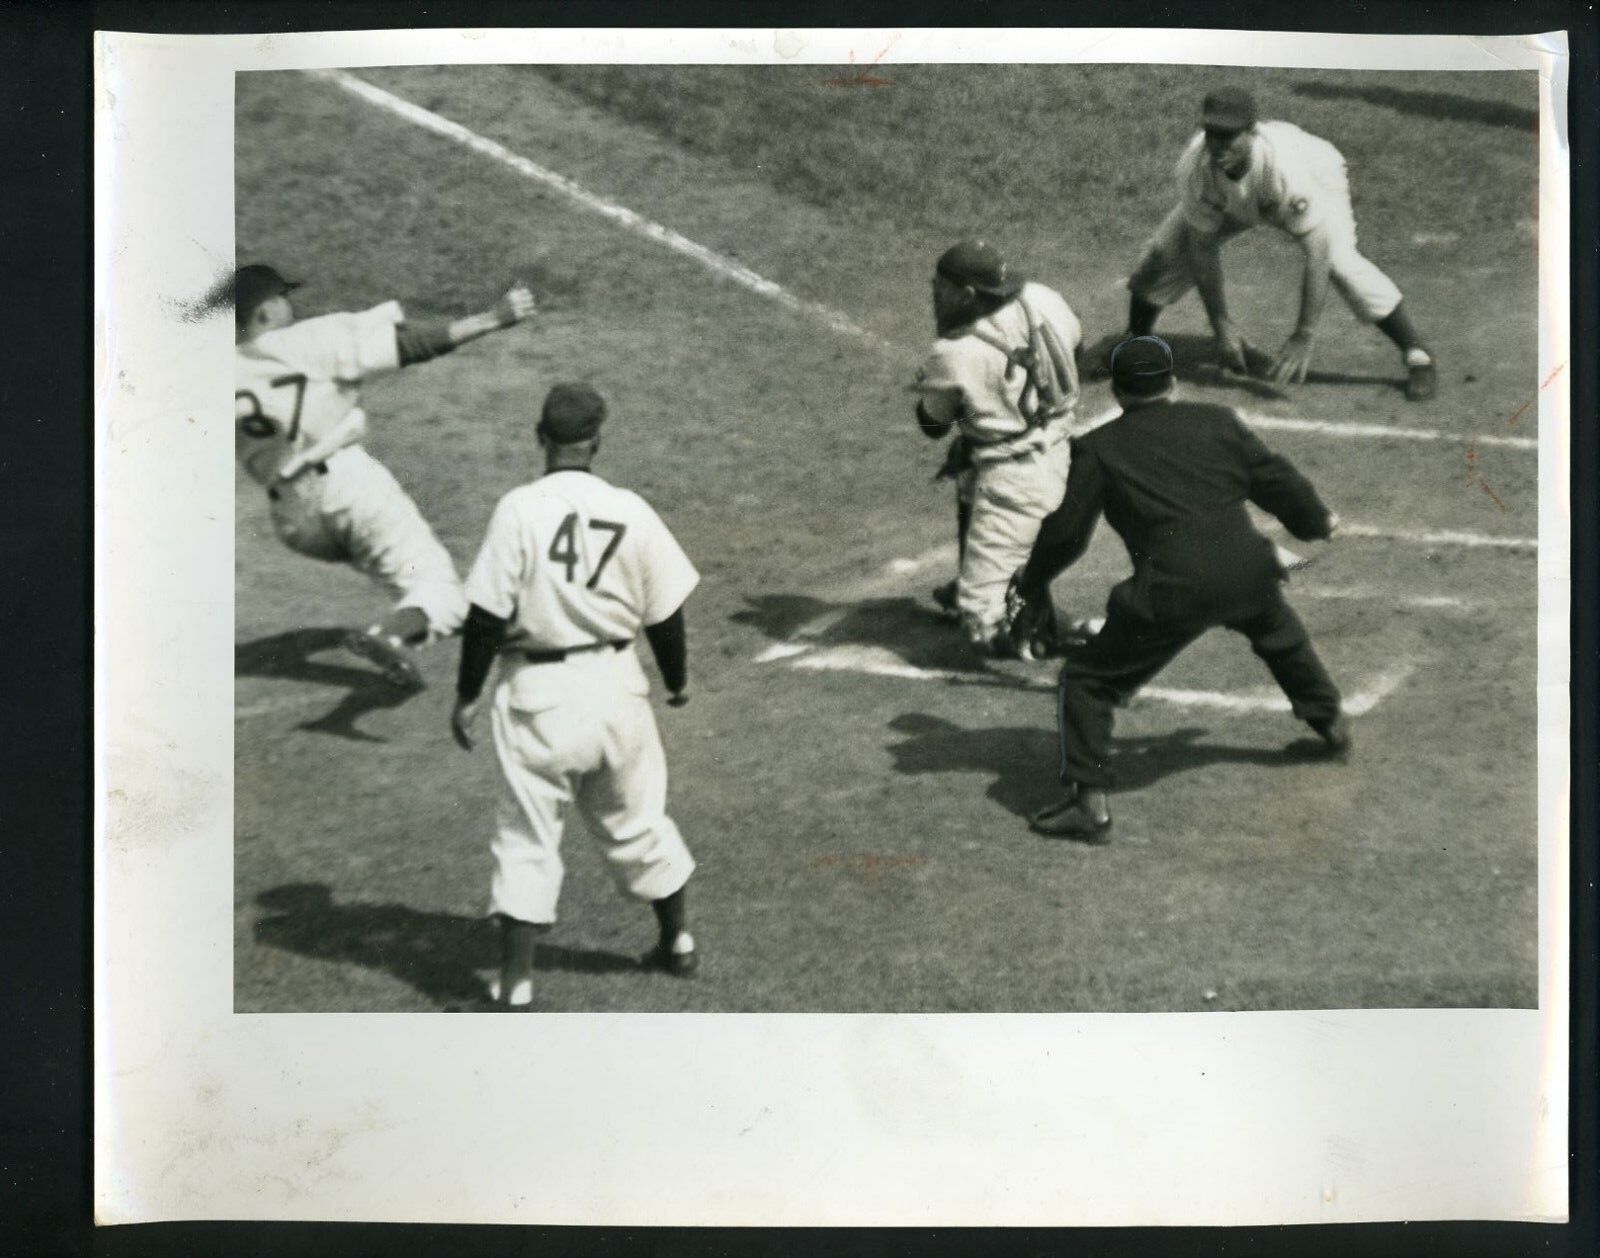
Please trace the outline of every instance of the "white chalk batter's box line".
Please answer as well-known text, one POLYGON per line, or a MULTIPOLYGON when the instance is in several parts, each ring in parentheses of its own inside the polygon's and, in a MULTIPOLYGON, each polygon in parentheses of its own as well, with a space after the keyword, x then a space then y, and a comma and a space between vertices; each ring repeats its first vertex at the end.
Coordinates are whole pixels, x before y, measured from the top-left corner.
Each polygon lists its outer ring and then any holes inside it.
MULTIPOLYGON (((784 641, 772 644, 753 657, 756 664, 784 662, 796 670, 838 672, 953 685, 973 685, 1053 692, 1054 680, 1024 678, 1009 672, 923 668, 909 664, 886 648, 854 643, 828 644, 825 637, 855 610, 856 601, 902 590, 910 578, 938 565, 948 569, 955 560, 955 546, 945 543, 914 558, 904 557, 889 561, 877 575, 852 587, 848 598, 802 625, 784 641)), ((1307 585, 1301 576, 1291 582, 1291 598, 1358 602, 1435 612, 1469 612, 1512 604, 1477 602, 1453 596, 1410 595, 1358 587, 1322 587, 1307 585)), ((1237 712, 1289 712, 1289 703, 1280 693, 1233 693, 1153 686, 1138 692, 1143 700, 1237 712)), ((1346 697, 1346 710, 1355 716, 1370 712, 1409 678, 1414 666, 1407 664, 1385 672, 1363 690, 1346 697)), ((1472 534, 1404 534, 1342 526, 1351 535, 1432 544, 1532 543, 1531 539, 1491 539, 1472 534)))
MULTIPOLYGON (((453 121, 343 70, 302 70, 307 76, 334 86, 375 107, 496 162, 524 178, 560 193, 576 206, 689 259, 722 278, 877 351, 910 360, 912 352, 860 326, 848 316, 824 304, 800 297, 735 261, 584 187, 583 185, 453 121)), ((1337 438, 1441 442, 1536 451, 1536 439, 1496 434, 1461 434, 1443 430, 1315 420, 1244 413, 1248 423, 1261 428, 1337 438)))
MULTIPOLYGON (((822 648, 799 646, 789 665, 798 670, 839 672, 925 682, 938 682, 953 686, 971 685, 1054 693, 1057 685, 1052 671, 1049 677, 1018 676, 1008 672, 924 668, 906 663, 886 647, 853 644, 822 648)), ((1148 701, 1242 713, 1289 713, 1292 707, 1282 693, 1235 693, 1154 686, 1144 686, 1130 702, 1148 701)), ((1382 673, 1361 691, 1344 696, 1344 711, 1359 717, 1372 711, 1409 678, 1414 666, 1405 664, 1382 673)))

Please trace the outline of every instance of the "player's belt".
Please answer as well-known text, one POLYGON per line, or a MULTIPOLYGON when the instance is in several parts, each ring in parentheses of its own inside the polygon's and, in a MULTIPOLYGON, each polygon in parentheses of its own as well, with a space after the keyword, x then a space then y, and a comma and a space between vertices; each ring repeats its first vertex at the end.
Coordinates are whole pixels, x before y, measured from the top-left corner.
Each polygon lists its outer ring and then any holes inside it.
MULTIPOLYGON (((326 462, 319 462, 308 466, 298 475, 310 472, 319 475, 327 475, 328 469, 326 462)), ((275 502, 281 498, 281 489, 275 485, 268 488, 268 497, 275 502)))
POLYGON ((569 648, 550 650, 515 649, 510 653, 524 662, 538 664, 560 662, 572 655, 589 652, 611 649, 619 652, 624 650, 631 644, 629 640, 614 640, 597 642, 569 648))

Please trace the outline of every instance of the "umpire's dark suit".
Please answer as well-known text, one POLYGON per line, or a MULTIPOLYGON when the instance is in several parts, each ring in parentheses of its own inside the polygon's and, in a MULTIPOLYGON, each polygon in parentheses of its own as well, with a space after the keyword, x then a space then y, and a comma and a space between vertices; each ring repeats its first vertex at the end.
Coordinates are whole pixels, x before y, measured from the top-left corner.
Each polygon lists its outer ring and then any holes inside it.
POLYGON ((1047 597, 1049 582, 1084 553, 1102 511, 1127 546, 1135 572, 1111 591, 1104 628, 1087 643, 1068 649, 1060 676, 1058 709, 1063 781, 1097 789, 1112 785, 1108 762, 1113 706, 1127 699, 1208 628, 1222 625, 1244 634, 1291 701, 1296 716, 1309 722, 1330 722, 1339 716, 1340 697, 1295 613, 1284 600, 1274 546, 1254 529, 1245 504, 1254 501, 1304 541, 1329 537, 1333 518, 1308 481, 1285 459, 1269 451, 1229 408, 1208 403, 1124 398, 1124 414, 1075 441, 1063 504, 1045 520, 1020 581, 1028 598, 1047 597))

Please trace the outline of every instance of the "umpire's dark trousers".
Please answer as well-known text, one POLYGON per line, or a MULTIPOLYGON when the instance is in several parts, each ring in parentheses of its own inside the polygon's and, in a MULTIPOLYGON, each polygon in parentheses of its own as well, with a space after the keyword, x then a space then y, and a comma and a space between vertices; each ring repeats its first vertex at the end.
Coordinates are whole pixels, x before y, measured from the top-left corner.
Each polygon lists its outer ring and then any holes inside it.
POLYGON ((1295 717, 1305 721, 1333 720, 1340 712, 1340 694, 1317 655, 1300 620, 1275 584, 1247 607, 1221 616, 1151 618, 1113 592, 1103 629, 1085 644, 1069 649, 1062 666, 1057 692, 1062 782, 1104 789, 1116 785, 1109 761, 1114 707, 1125 702, 1192 642, 1212 627, 1225 627, 1244 635, 1289 699, 1295 717))

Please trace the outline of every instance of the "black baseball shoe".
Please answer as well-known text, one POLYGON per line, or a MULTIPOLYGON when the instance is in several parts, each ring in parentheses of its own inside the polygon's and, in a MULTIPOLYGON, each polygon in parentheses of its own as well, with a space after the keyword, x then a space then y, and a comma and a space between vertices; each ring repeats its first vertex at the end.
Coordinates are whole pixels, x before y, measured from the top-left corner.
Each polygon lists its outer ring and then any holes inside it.
POLYGON ((343 644, 349 651, 376 665, 388 682, 397 689, 422 690, 426 684, 409 651, 401 645, 381 635, 362 631, 352 631, 346 634, 343 644))
POLYGON ((1322 741, 1321 753, 1330 757, 1347 758, 1353 749, 1353 737, 1348 720, 1342 713, 1331 720, 1316 720, 1307 722, 1322 741))
POLYGON ((661 971, 679 978, 692 978, 699 968, 699 954, 697 948, 686 952, 675 952, 666 943, 659 943, 640 958, 641 967, 647 970, 661 971))
POLYGON ((1406 400, 1414 402, 1426 401, 1435 397, 1437 392, 1437 375, 1436 364, 1431 360, 1427 363, 1408 366, 1408 377, 1405 389, 1406 400))
POLYGON ((1075 788, 1071 793, 1055 803, 1033 814, 1030 818, 1030 827, 1035 833, 1054 838, 1071 838, 1096 847, 1110 844, 1113 821, 1108 811, 1104 821, 1096 817, 1083 805, 1075 788))
POLYGON ((953 622, 959 620, 959 612, 957 602, 957 581, 953 579, 936 587, 931 592, 932 599, 939 610, 940 619, 953 622))

